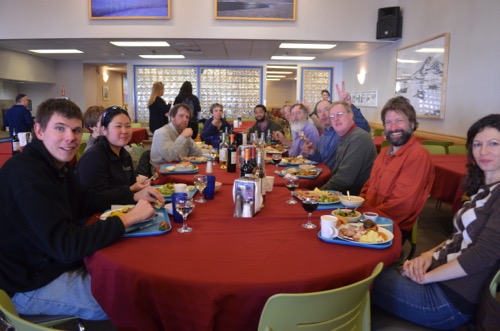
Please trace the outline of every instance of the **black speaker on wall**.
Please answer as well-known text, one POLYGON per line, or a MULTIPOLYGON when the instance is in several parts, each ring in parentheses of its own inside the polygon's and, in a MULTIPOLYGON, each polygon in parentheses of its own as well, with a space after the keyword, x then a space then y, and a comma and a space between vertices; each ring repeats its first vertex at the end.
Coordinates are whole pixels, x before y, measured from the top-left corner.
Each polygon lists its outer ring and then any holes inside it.
POLYGON ((401 38, 402 34, 402 17, 400 7, 387 7, 378 9, 378 19, 377 24, 376 39, 381 39, 396 40, 401 38))

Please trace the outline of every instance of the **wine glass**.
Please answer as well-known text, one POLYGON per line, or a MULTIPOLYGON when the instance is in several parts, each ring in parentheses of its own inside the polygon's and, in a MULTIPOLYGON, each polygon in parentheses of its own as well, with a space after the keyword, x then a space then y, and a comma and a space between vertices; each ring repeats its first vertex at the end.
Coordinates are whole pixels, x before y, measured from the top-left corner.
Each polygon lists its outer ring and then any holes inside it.
POLYGON ((204 197, 204 190, 207 185, 207 176, 205 175, 199 174, 194 176, 194 183, 195 187, 199 190, 201 196, 199 199, 195 200, 195 202, 200 203, 205 203, 206 201, 204 197))
POLYGON ((182 227, 178 229, 178 232, 183 233, 191 232, 192 228, 188 227, 187 222, 187 216, 191 213, 195 206, 192 198, 182 197, 181 198, 177 198, 175 202, 175 207, 177 212, 182 215, 183 219, 183 223, 182 227))
POLYGON ((307 223, 302 224, 303 227, 307 229, 312 229, 316 228, 316 225, 311 222, 311 218, 312 212, 314 212, 318 207, 319 201, 314 198, 304 198, 302 201, 302 206, 304 209, 308 214, 308 218, 307 223))
POLYGON ((218 152, 217 148, 211 148, 209 152, 209 153, 211 157, 213 162, 216 163, 216 161, 218 157, 218 152))
POLYGON ((289 200, 286 201, 287 204, 297 204, 297 203, 293 197, 293 191, 297 188, 299 187, 299 180, 297 177, 293 176, 287 176, 289 177, 285 177, 285 183, 286 187, 290 190, 291 195, 289 200))
POLYGON ((282 154, 280 153, 276 153, 272 155, 272 162, 275 164, 276 168, 275 173, 279 174, 278 168, 278 164, 282 161, 282 154))

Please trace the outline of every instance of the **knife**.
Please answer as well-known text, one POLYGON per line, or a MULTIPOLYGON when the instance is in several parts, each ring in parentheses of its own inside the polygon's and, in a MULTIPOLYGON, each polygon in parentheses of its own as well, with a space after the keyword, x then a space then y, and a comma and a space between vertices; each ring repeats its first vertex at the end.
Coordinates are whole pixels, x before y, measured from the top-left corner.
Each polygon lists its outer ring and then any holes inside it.
POLYGON ((151 223, 134 228, 126 230, 125 233, 132 233, 140 231, 146 228, 148 228, 157 224, 157 222, 153 222, 151 223))

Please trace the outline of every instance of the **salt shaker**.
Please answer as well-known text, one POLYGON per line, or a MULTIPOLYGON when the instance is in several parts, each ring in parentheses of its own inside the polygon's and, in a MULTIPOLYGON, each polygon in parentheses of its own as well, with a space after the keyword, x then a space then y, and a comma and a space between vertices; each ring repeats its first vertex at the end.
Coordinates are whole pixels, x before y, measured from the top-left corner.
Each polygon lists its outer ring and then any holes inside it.
POLYGON ((209 159, 207 162, 206 169, 206 173, 209 174, 213 173, 213 164, 212 160, 209 159))

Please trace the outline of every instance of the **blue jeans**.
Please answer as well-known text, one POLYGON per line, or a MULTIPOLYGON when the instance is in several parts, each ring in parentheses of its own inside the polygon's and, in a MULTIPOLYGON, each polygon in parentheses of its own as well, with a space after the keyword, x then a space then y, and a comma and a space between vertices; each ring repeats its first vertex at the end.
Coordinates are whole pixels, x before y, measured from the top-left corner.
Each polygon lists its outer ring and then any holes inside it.
POLYGON ((393 268, 388 268, 383 271, 375 280, 371 296, 372 303, 393 314, 417 324, 430 328, 446 330, 455 328, 471 320, 473 316, 463 314, 451 304, 437 283, 433 283, 422 285, 414 282, 408 278, 400 275, 399 271, 393 268))
POLYGON ((86 268, 82 268, 64 273, 50 283, 34 291, 20 293, 16 293, 12 299, 17 310, 20 314, 35 315, 64 315, 75 316, 87 320, 103 320, 108 318, 91 293, 91 280, 86 268))

